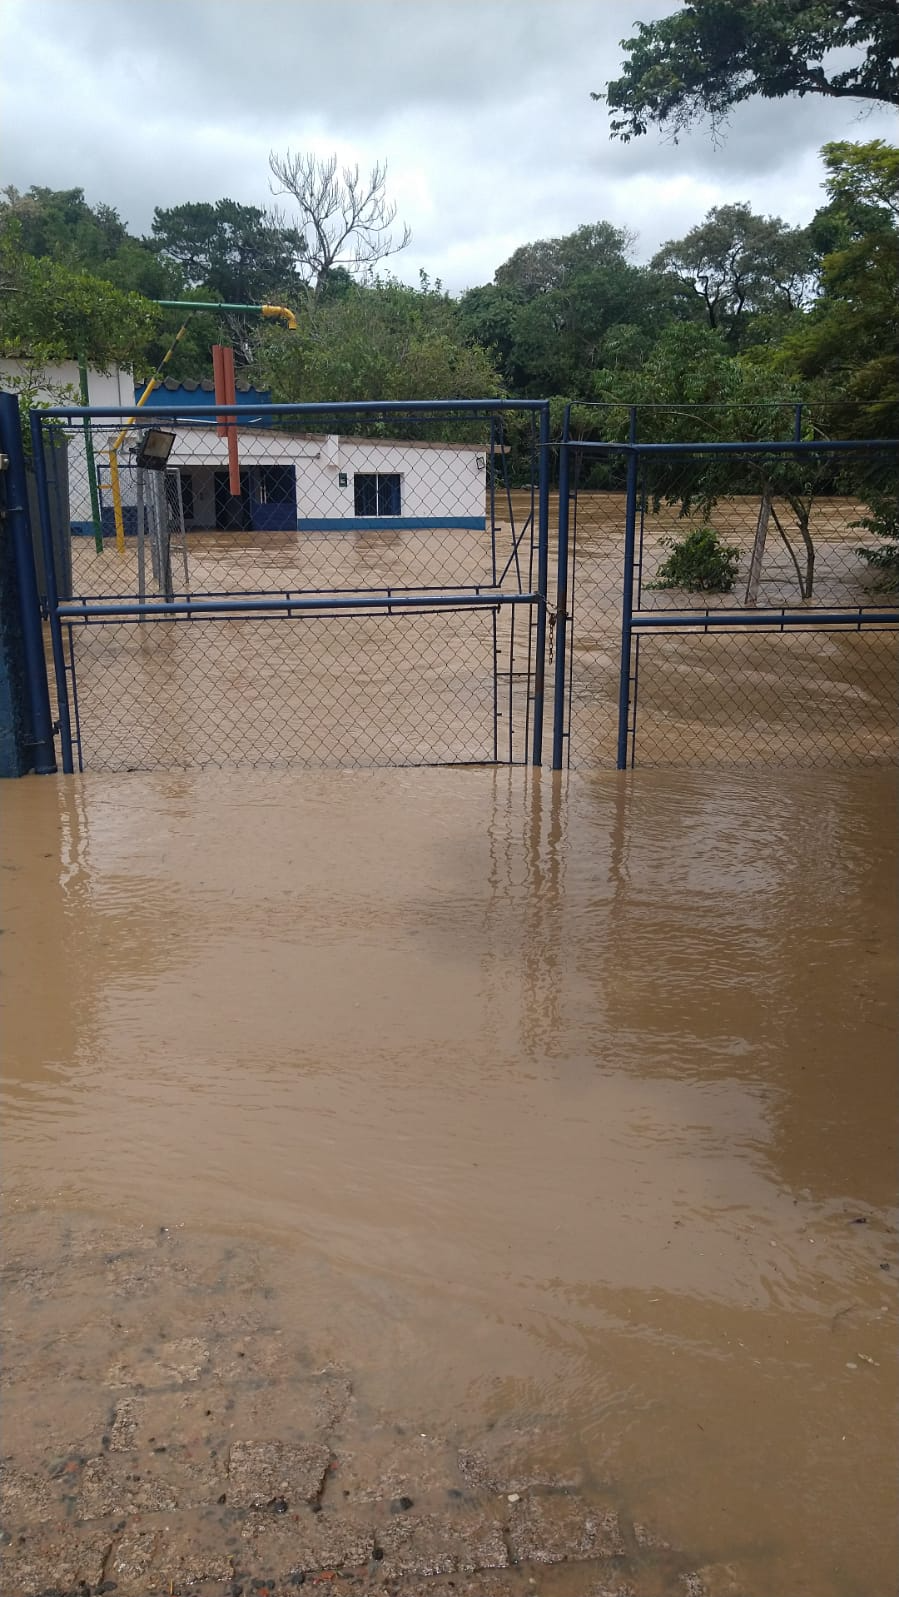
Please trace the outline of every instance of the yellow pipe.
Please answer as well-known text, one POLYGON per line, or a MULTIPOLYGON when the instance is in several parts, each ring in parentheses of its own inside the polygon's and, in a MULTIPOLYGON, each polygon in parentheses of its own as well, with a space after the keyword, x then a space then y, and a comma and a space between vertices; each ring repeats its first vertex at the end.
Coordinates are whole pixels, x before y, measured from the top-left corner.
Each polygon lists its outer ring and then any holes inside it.
POLYGON ((110 489, 112 493, 117 550, 122 555, 125 551, 125 539, 122 503, 117 454, 115 448, 109 450, 110 489))
POLYGON ((285 320, 289 330, 297 330, 297 320, 295 315, 288 307, 272 305, 262 305, 260 308, 263 319, 279 318, 285 320))
MULTIPOLYGON (((180 327, 169 349, 162 359, 156 371, 150 379, 136 404, 136 410, 140 409, 160 383, 161 374, 173 355, 177 345, 186 332, 187 323, 180 327)), ((113 450, 118 451, 121 447, 129 429, 136 418, 133 414, 130 419, 122 428, 112 446, 113 450)))

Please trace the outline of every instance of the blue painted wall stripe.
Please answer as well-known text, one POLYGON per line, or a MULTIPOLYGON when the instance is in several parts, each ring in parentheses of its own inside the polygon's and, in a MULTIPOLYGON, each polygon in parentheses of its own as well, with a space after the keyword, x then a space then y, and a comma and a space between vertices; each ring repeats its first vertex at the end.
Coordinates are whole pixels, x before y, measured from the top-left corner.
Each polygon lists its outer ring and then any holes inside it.
MULTIPOLYGON (((382 518, 376 517, 325 518, 325 517, 297 519, 297 530, 303 532, 317 531, 374 530, 396 530, 461 529, 485 531, 485 517, 382 518)), ((72 521, 71 528, 73 536, 93 536, 95 532, 91 521, 72 521)), ((133 506, 125 506, 125 536, 134 536, 136 531, 136 514, 133 506)), ((221 530, 196 528, 197 532, 221 530)), ((106 526, 104 509, 104 534, 110 530, 106 526)))
POLYGON ((300 531, 358 530, 423 529, 462 529, 485 530, 486 522, 484 517, 391 517, 361 516, 357 517, 337 518, 323 517, 298 519, 297 526, 300 531))

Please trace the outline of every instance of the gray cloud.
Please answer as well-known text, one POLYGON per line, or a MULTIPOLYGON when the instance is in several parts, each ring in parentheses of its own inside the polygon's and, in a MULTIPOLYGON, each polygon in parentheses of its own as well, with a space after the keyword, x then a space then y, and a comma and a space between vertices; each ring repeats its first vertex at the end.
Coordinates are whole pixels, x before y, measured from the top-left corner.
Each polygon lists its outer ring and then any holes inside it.
POLYGON ((738 200, 794 221, 806 221, 820 200, 819 144, 830 138, 894 136, 892 117, 818 99, 750 103, 735 112, 726 142, 716 147, 702 128, 676 146, 654 134, 627 145, 609 140, 606 110, 589 98, 621 65, 620 39, 631 31, 635 15, 646 21, 670 11, 673 0, 328 0, 158 0, 154 6, 123 6, 113 0, 5 0, 0 12, 0 125, 3 183, 83 186, 90 200, 114 203, 134 230, 148 230, 154 205, 225 196, 266 204, 268 148, 313 148, 364 164, 387 158, 392 192, 414 231, 413 246, 394 263, 399 275, 415 281, 420 266, 455 290, 483 280, 521 243, 604 217, 634 230, 641 259, 700 219, 710 205, 738 200))

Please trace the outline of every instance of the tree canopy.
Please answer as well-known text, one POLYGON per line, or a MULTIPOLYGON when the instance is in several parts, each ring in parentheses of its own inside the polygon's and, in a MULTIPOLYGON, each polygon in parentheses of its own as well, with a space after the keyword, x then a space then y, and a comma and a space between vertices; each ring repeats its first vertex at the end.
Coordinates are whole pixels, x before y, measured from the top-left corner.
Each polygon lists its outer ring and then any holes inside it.
POLYGON ((180 276, 185 289, 203 290, 211 299, 252 305, 269 302, 279 294, 291 295, 298 286, 294 261, 301 244, 300 234, 279 224, 270 212, 256 206, 239 204, 227 198, 213 202, 197 202, 155 209, 151 229, 153 245, 162 260, 170 264, 180 276))
POLYGON ((826 209, 827 222, 841 245, 822 258, 821 292, 810 311, 770 356, 773 370, 790 371, 827 387, 834 425, 847 434, 895 436, 899 433, 899 151, 873 140, 866 145, 835 143, 825 146, 826 187, 831 203, 826 209))
POLYGON ((127 292, 137 292, 149 298, 175 297, 182 285, 181 275, 168 269, 152 245, 129 234, 116 209, 103 203, 90 207, 81 188, 58 191, 35 185, 23 193, 11 186, 0 192, 0 240, 10 240, 14 249, 36 259, 51 260, 74 271, 86 272, 127 292))
POLYGON ((691 0, 681 0, 681 9, 652 23, 638 23, 635 35, 621 42, 626 57, 621 74, 592 98, 606 101, 612 113, 611 134, 627 141, 655 125, 676 136, 706 117, 717 131, 734 106, 757 95, 769 99, 812 94, 899 104, 899 13, 894 0, 691 0))
POLYGON ((424 278, 419 290, 392 280, 366 285, 349 284, 341 293, 313 298, 300 308, 298 330, 288 338, 273 328, 264 333, 253 366, 254 377, 284 400, 337 401, 436 398, 479 398, 501 392, 500 380, 485 350, 466 341, 455 302, 424 278))
POLYGON ((116 364, 130 365, 139 359, 155 335, 161 319, 159 308, 137 294, 124 292, 88 273, 76 270, 48 257, 36 258, 15 247, 14 234, 0 238, 0 348, 5 356, 27 356, 32 363, 53 363, 83 356, 95 368, 105 370, 116 364))
MULTIPOLYGON (((154 370, 184 315, 148 304, 154 298, 289 303, 297 310, 297 332, 196 310, 166 372, 173 377, 209 375, 213 342, 234 342, 248 375, 271 388, 274 400, 475 397, 497 393, 553 399, 585 406, 583 426, 594 403, 648 403, 679 394, 688 406, 704 395, 730 427, 750 401, 809 399, 819 428, 851 437, 899 431, 899 151, 879 140, 825 145, 823 203, 803 227, 736 203, 718 205, 645 264, 634 258, 634 239, 607 220, 594 218, 565 235, 529 241, 498 265, 491 279, 453 298, 424 278, 416 288, 382 277, 346 242, 346 265, 333 253, 310 261, 306 233, 290 229, 268 210, 227 199, 156 208, 149 238, 136 237, 111 205, 88 203, 82 190, 8 189, 0 199, 0 342, 5 351, 51 360, 83 353, 96 365, 133 364, 139 378, 154 370)), ((790 412, 762 406, 758 417, 788 428, 790 412)), ((671 425, 688 426, 682 407, 671 425)), ((721 430, 706 412, 703 425, 721 430)))
POLYGON ((807 229, 790 227, 779 218, 756 216, 746 204, 713 207, 704 221, 692 228, 682 240, 667 242, 651 262, 658 271, 671 273, 688 296, 696 296, 710 329, 723 331, 734 345, 738 344, 754 312, 787 315, 802 308, 812 295, 815 281, 815 249, 807 229))

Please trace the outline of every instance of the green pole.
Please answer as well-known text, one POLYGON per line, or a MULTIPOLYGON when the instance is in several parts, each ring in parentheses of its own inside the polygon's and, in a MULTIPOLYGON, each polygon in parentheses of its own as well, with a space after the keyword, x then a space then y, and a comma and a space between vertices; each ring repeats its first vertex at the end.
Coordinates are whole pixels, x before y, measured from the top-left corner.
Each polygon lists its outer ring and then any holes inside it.
POLYGON ((212 311, 250 313, 261 314, 262 309, 261 305, 252 305, 240 303, 222 302, 203 302, 192 300, 185 301, 181 300, 176 301, 156 300, 156 304, 165 309, 189 309, 193 311, 212 311))
MULTIPOLYGON (((84 417, 83 424, 86 457, 96 552, 103 552, 102 518, 100 506, 90 418, 84 417)), ((86 359, 82 356, 78 359, 81 405, 87 407, 90 403, 86 359)))
POLYGON ((258 305, 224 302, 172 301, 158 300, 153 302, 165 309, 186 309, 193 311, 227 312, 257 315, 266 320, 274 318, 285 321, 290 330, 296 330, 296 317, 294 312, 287 307, 275 305, 258 305))

